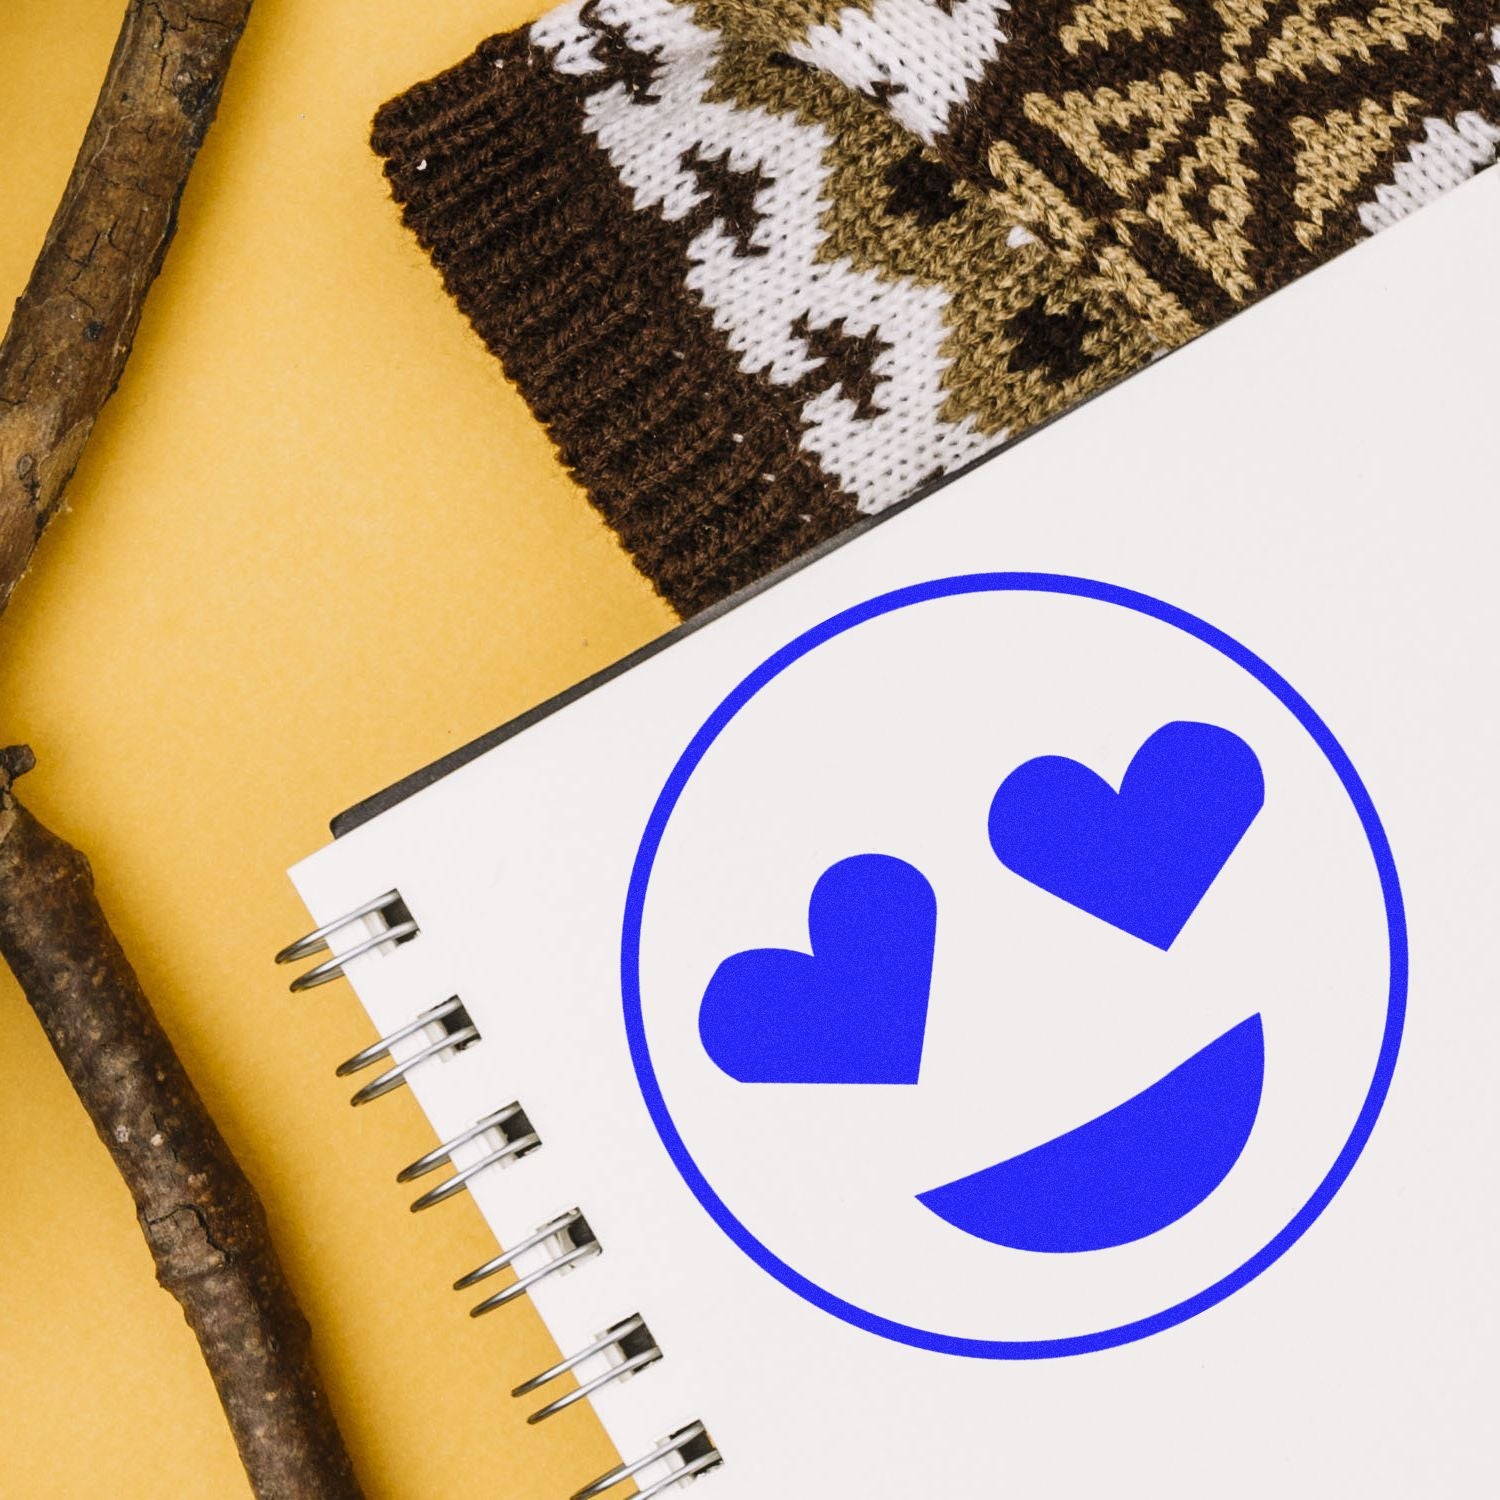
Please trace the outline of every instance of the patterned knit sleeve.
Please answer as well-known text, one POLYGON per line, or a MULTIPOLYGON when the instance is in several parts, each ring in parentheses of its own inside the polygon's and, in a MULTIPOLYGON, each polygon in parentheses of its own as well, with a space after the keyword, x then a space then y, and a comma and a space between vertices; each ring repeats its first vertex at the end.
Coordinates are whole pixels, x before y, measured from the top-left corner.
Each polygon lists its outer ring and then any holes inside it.
POLYGON ((461 307, 550 432, 565 462, 661 594, 684 615, 699 610, 1135 369, 1164 347, 1134 310, 1077 260, 1056 253, 865 97, 754 34, 716 27, 713 6, 657 0, 573 0, 522 32, 491 39, 450 72, 414 88, 379 112, 374 139, 398 202, 461 307))
POLYGON ((1400 218, 1494 160, 1500 143, 1500 0, 864 0, 702 0, 722 27, 749 32, 877 102, 960 174, 995 191, 1002 210, 1062 252, 1092 265, 1146 316, 1163 342, 1178 343, 1400 218))
POLYGON ((709 605, 1171 349, 1494 160, 1500 141, 1499 0, 1013 0, 736 0, 571 0, 523 31, 489 40, 468 60, 384 107, 374 134, 396 197, 454 297, 553 436, 564 461, 661 594, 684 615, 709 605))

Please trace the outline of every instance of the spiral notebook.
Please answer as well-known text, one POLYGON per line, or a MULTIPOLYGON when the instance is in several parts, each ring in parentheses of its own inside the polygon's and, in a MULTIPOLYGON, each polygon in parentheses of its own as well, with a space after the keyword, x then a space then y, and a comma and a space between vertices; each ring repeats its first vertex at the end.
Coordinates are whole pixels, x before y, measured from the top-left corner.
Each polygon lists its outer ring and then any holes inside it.
POLYGON ((539 1414, 591 1400, 622 1460, 576 1493, 665 1495, 701 1482, 705 1497, 1480 1495, 1494 1476, 1497 1043, 1495 914, 1500 908, 1497 520, 1500 174, 1492 171, 1067 418, 647 652, 338 818, 333 842, 292 872, 320 931, 292 948, 306 986, 347 973, 383 1039, 342 1069, 365 1098, 409 1084, 440 1141, 401 1174, 427 1202, 471 1192, 495 1233, 495 1257, 461 1276, 454 1312, 532 1298, 562 1354, 516 1394, 539 1414))

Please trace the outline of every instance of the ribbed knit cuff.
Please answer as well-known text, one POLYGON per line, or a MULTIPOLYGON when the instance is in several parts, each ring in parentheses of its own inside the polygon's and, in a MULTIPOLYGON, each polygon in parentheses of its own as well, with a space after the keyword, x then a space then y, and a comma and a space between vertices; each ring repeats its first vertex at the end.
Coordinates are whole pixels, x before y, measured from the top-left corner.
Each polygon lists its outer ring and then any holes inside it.
POLYGON ((466 62, 384 107, 373 136, 402 209, 460 305, 553 436, 566 463, 647 576, 682 614, 699 610, 1179 344, 1494 160, 1500 139, 1494 0, 1027 0, 740 0, 570 0, 521 33, 488 41, 466 62))
POLYGON ((430 254, 454 298, 548 429, 567 465, 645 573, 679 613, 691 613, 847 526, 857 516, 852 503, 800 448, 794 416, 742 371, 700 300, 687 292, 687 226, 640 211, 583 121, 591 82, 556 71, 523 34, 493 39, 462 64, 383 108, 373 137, 408 223, 430 254))
POLYGON ((995 209, 981 189, 960 181, 877 108, 822 74, 701 24, 701 11, 665 0, 574 0, 522 33, 490 40, 464 63, 385 106, 373 134, 397 199, 456 300, 553 436, 564 460, 646 574, 681 613, 693 613, 1134 369, 1161 348, 1136 314, 995 209))

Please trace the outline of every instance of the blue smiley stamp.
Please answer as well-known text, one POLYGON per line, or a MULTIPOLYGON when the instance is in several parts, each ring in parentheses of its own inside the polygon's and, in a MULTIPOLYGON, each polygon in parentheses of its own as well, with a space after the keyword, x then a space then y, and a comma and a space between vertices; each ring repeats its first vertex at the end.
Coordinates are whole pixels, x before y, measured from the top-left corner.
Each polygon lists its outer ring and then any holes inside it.
POLYGON ((642 1098, 681 1178, 730 1241, 794 1294, 869 1333, 945 1353, 1002 1360, 1076 1355, 1161 1333, 1252 1284, 1315 1224, 1354 1167, 1381 1111, 1400 1047, 1406 988, 1406 934, 1396 865, 1369 791, 1333 731, 1296 689, 1244 644, 1177 606, 1107 583, 1052 574, 988 573, 931 580, 870 599, 806 631, 767 658, 718 704, 673 765, 638 846, 626 903, 620 964, 625 1024, 642 1098))

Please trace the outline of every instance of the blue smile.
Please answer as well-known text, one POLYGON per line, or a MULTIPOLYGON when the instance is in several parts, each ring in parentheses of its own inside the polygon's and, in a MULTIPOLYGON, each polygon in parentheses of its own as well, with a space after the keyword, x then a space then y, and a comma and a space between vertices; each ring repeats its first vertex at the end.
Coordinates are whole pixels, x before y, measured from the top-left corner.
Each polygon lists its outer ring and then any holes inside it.
POLYGON ((1258 1013, 1230 1030, 1141 1093, 1090 1122, 1033 1149, 918 1196, 920 1202, 955 1227, 978 1238, 1014 1249, 1052 1253, 1069 1253, 1114 1247, 1154 1234, 1198 1206, 1221 1183, 1244 1150, 1258 1113, 1264 1077, 1264 1039, 1258 1013))

